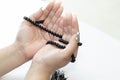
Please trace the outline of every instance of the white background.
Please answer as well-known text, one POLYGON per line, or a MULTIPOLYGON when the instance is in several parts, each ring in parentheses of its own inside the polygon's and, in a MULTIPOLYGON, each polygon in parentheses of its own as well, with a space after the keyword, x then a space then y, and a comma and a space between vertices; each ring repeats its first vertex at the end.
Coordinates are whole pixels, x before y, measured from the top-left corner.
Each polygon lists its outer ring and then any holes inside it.
MULTIPOLYGON (((64 70, 66 75, 68 78, 68 80, 120 80, 120 42, 103 32, 87 24, 82 22, 83 21, 79 21, 80 28, 81 34, 81 41, 83 44, 83 46, 79 48, 79 54, 77 58, 77 62, 74 64, 70 64, 64 68, 62 69, 64 70)), ((47 2, 47 0, 39 1, 41 0, 2 0, 4 1, 0 1, 0 43, 0 48, 2 48, 9 45, 14 42, 16 35, 19 29, 19 26, 22 20, 23 16, 28 16, 39 9, 41 5, 42 6, 46 6, 45 5, 47 2)), ((2 77, 1 80, 24 80, 24 77, 26 73, 29 68, 31 62, 29 62, 25 64, 9 73, 2 77)), ((67 10, 67 6, 63 6, 65 7, 65 10, 67 10)))

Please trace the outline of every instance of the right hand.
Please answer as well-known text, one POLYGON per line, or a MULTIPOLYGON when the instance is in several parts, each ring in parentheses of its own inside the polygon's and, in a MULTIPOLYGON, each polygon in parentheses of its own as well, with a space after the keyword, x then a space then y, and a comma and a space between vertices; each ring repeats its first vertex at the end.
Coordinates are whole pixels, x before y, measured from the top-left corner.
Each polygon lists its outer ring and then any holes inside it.
POLYGON ((79 40, 76 40, 77 35, 75 34, 79 31, 78 27, 78 23, 77 18, 71 15, 67 15, 69 16, 64 16, 63 19, 64 20, 63 24, 63 28, 64 28, 68 31, 64 31, 64 35, 63 38, 65 39, 69 39, 69 44, 67 45, 65 49, 60 49, 52 45, 49 45, 51 44, 46 45, 37 52, 33 58, 33 60, 32 67, 36 67, 37 65, 37 68, 41 69, 37 71, 42 71, 46 72, 45 71, 49 73, 51 73, 56 70, 64 66, 70 62, 71 60, 71 56, 73 53, 76 57, 77 55, 78 47, 77 42, 78 44, 79 40))

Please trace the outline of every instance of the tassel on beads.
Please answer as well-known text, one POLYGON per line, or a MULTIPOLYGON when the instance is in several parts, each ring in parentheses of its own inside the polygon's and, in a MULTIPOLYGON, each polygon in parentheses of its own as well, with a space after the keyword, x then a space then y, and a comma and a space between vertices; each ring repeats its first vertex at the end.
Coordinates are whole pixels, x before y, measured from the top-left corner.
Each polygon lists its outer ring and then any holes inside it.
POLYGON ((52 80, 67 80, 67 78, 65 76, 64 72, 59 71, 61 70, 57 70, 52 74, 51 79, 52 80))

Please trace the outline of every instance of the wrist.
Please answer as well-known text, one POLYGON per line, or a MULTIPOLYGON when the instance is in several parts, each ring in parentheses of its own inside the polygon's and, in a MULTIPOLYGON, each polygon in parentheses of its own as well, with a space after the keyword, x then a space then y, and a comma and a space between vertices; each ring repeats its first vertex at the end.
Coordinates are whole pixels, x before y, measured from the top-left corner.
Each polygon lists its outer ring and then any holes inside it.
POLYGON ((16 43, 15 41, 12 45, 16 50, 17 55, 15 56, 19 56, 21 59, 21 61, 26 62, 29 60, 26 56, 24 50, 24 48, 19 44, 20 43, 16 41, 16 43))
POLYGON ((18 41, 15 41, 13 44, 14 47, 16 47, 18 55, 21 56, 21 60, 22 59, 26 62, 30 60, 25 53, 24 47, 21 45, 20 44, 18 41))
POLYGON ((0 76, 1 76, 7 73, 12 70, 21 65, 27 61, 21 51, 18 44, 15 42, 14 43, 7 47, 0 50, 0 76))
POLYGON ((42 64, 37 65, 39 64, 35 63, 32 62, 31 66, 26 76, 25 80, 49 80, 50 79, 51 71, 50 73, 47 69, 46 70, 42 64))

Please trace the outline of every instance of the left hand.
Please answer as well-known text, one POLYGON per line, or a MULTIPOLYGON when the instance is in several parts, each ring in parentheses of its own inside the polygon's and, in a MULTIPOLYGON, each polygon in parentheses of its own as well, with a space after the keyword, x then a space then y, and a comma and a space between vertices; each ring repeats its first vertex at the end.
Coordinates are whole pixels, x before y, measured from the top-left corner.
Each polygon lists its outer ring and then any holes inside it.
MULTIPOLYGON (((50 38, 48 34, 49 33, 45 33, 47 32, 41 30, 35 26, 30 23, 26 21, 23 21, 20 27, 20 31, 19 31, 17 36, 16 41, 20 48, 20 50, 25 57, 25 58, 29 60, 30 59, 34 56, 34 54, 46 44, 47 40, 51 39, 50 38)), ((56 24, 56 20, 58 20, 62 13, 63 9, 60 2, 51 1, 44 10, 41 9, 35 13, 31 16, 30 15, 30 19, 34 20, 32 21, 45 20, 43 24, 46 28, 51 26, 47 24, 54 24, 52 25, 56 24)))

